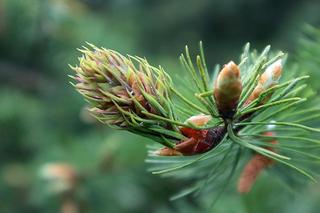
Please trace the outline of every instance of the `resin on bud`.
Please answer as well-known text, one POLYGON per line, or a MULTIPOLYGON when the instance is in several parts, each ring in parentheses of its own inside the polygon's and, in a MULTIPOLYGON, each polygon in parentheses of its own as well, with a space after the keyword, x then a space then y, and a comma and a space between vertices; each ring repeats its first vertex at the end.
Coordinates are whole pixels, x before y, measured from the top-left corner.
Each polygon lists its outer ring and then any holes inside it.
POLYGON ((220 72, 215 83, 214 94, 214 98, 218 109, 220 114, 223 118, 229 118, 233 116, 235 112, 238 103, 242 90, 242 85, 240 77, 240 71, 238 66, 232 61, 231 60, 228 64, 224 65, 223 69, 220 72))
MULTIPOLYGON (((282 60, 280 59, 268 66, 264 73, 261 76, 257 85, 249 97, 246 101, 246 105, 250 104, 251 102, 259 97, 261 93, 265 91, 278 83, 282 73, 282 60)), ((262 104, 266 102, 271 96, 271 95, 267 97, 259 104, 262 104)))

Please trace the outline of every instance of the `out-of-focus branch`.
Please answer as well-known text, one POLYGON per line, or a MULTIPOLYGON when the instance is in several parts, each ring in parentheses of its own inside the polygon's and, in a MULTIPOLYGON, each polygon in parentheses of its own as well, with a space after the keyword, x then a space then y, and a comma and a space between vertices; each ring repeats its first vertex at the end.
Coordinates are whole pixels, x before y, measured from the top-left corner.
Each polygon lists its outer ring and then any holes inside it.
POLYGON ((0 81, 1 85, 11 85, 23 90, 34 91, 36 91, 40 89, 42 85, 46 85, 46 88, 51 88, 52 84, 52 83, 42 75, 41 75, 39 71, 31 68, 5 61, 0 61, 0 81))

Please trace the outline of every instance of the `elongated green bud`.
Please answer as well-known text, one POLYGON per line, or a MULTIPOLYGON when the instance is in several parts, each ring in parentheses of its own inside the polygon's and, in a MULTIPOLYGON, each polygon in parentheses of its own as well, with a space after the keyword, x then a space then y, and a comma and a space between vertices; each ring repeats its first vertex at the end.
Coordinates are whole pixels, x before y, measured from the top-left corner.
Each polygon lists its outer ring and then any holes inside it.
POLYGON ((221 116, 225 118, 229 118, 232 117, 235 112, 242 90, 242 85, 240 77, 240 71, 237 65, 232 61, 231 61, 227 64, 226 64, 220 72, 215 83, 214 93, 214 97, 216 102, 217 107, 221 116))

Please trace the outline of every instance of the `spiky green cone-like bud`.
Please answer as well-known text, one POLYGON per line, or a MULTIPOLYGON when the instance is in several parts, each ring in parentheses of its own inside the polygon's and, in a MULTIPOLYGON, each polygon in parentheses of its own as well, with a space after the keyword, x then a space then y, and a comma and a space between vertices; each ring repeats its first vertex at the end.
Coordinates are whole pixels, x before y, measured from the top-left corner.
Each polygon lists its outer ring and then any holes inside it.
POLYGON ((75 88, 81 93, 90 104, 91 108, 90 111, 102 122, 113 126, 124 127, 129 127, 148 119, 153 120, 146 114, 150 113, 166 117, 168 112, 165 108, 170 101, 169 85, 171 84, 171 80, 167 74, 160 68, 152 67, 145 59, 130 56, 126 57, 115 51, 97 47, 90 45, 91 49, 86 48, 78 50, 84 54, 79 59, 79 66, 71 67, 77 74, 71 77, 76 80, 75 88))

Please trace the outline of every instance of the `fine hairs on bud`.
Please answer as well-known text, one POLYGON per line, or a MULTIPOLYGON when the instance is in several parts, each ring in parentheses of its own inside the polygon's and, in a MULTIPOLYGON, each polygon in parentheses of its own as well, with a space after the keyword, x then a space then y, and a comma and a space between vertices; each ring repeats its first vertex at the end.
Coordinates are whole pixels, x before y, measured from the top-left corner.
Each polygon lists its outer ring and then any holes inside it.
POLYGON ((259 81, 264 89, 267 89, 276 84, 277 84, 281 76, 282 72, 282 60, 280 59, 278 60, 267 67, 266 71, 262 74, 260 81, 259 81))
MULTIPOLYGON (((257 85, 247 100, 246 103, 247 104, 251 103, 254 100, 258 98, 261 93, 270 88, 278 83, 282 73, 282 59, 280 59, 278 60, 267 67, 265 71, 261 76, 257 85)), ((271 94, 268 98, 267 96, 266 99, 262 101, 262 103, 267 101, 271 96, 271 94)))

